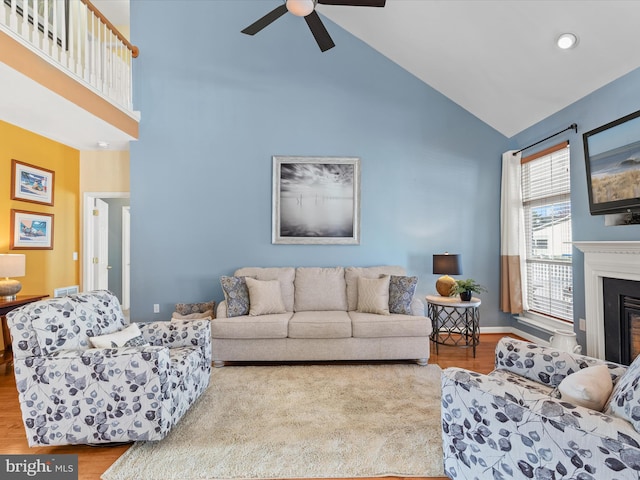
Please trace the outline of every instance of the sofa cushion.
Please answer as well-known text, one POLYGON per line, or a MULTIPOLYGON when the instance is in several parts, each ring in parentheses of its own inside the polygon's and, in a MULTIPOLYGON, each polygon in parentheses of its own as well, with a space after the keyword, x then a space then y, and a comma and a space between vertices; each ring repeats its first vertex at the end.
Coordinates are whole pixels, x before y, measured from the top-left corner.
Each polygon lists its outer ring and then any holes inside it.
POLYGON ((265 315, 257 317, 249 315, 229 318, 220 318, 214 319, 211 323, 211 333, 213 338, 232 339, 263 339, 286 338, 288 333, 288 323, 293 314, 289 311, 281 314, 265 315))
POLYGON ((383 277, 371 279, 363 277, 358 277, 358 306, 357 311, 364 313, 371 313, 383 315, 389 315, 389 285, 390 277, 387 275, 381 276, 383 277))
POLYGON ((289 331, 288 336, 291 338, 347 338, 351 337, 352 331, 350 318, 346 311, 309 311, 307 312, 296 312, 289 322, 289 331))
POLYGON ((247 287, 249 292, 250 304, 249 315, 254 316, 283 313, 285 312, 285 307, 282 298, 280 283, 276 280, 258 280, 251 278, 246 278, 247 287))
POLYGON ((412 315, 412 310, 411 306, 417 285, 418 278, 414 276, 404 276, 390 275, 389 294, 389 311, 392 313, 412 315))
POLYGON ((60 350, 86 349, 91 347, 89 338, 122 330, 126 324, 118 299, 108 291, 83 292, 72 296, 39 301, 28 305, 17 311, 15 315, 20 317, 15 323, 24 323, 23 316, 32 317, 31 324, 42 354, 47 355, 60 350))
POLYGON ((557 397, 554 393, 556 389, 546 384, 538 382, 519 375, 508 370, 500 369, 496 369, 489 373, 488 376, 510 384, 514 384, 531 392, 533 396, 537 395, 546 397, 550 396, 557 397))
POLYGON ((296 269, 295 282, 294 307, 294 311, 298 312, 307 311, 347 311, 346 285, 344 271, 343 267, 328 268, 314 267, 301 267, 296 269))
POLYGON ((597 365, 582 369, 569 375, 561 381, 557 388, 560 394, 560 399, 592 410, 601 411, 612 393, 613 385, 607 365, 597 365))
POLYGON ((398 266, 376 266, 374 267, 347 267, 345 270, 345 279, 347 287, 347 294, 348 310, 353 311, 357 310, 358 292, 358 288, 357 281, 358 277, 373 278, 378 278, 382 275, 395 275, 402 276, 406 275, 405 268, 398 266))
POLYGON ((197 313, 202 313, 214 310, 215 306, 215 301, 209 301, 211 302, 191 303, 177 303, 175 306, 175 310, 178 314, 183 315, 187 315, 197 313))
POLYGON ((137 323, 133 323, 119 331, 99 336, 89 337, 91 344, 96 348, 113 348, 139 346, 148 346, 149 344, 143 337, 137 323))
POLYGON ((432 329, 430 321, 427 317, 419 317, 408 315, 401 315, 397 314, 387 315, 379 315, 354 311, 348 313, 352 321, 352 325, 353 337, 367 338, 388 337, 426 337, 430 335, 432 329))
POLYGON ((226 302, 227 310, 227 317, 232 317, 246 315, 249 313, 250 304, 249 293, 246 283, 246 277, 240 276, 221 276, 220 281, 226 302))
POLYGON ((237 270, 234 274, 236 276, 242 276, 254 278, 258 280, 278 280, 280 283, 282 298, 287 312, 294 312, 294 287, 295 269, 292 267, 245 267, 237 270))
POLYGON ((172 312, 172 320, 191 320, 206 319, 211 320, 214 316, 213 310, 209 310, 201 313, 192 313, 183 315, 177 312, 172 312))
POLYGON ((640 354, 635 359, 624 374, 620 377, 614 388, 607 405, 605 409, 605 413, 625 419, 633 425, 636 431, 640 432, 640 354))

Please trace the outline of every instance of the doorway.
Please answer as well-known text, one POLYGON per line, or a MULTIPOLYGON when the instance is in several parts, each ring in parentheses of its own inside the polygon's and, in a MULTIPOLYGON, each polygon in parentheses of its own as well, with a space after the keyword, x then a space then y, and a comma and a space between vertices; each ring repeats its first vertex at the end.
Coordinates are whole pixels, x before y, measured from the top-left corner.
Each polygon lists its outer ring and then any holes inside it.
POLYGON ((129 192, 85 192, 84 196, 83 209, 83 253, 82 257, 83 281, 83 291, 87 291, 99 289, 107 289, 113 292, 120 302, 125 313, 129 309, 130 291, 129 273, 130 255, 130 221, 129 192))

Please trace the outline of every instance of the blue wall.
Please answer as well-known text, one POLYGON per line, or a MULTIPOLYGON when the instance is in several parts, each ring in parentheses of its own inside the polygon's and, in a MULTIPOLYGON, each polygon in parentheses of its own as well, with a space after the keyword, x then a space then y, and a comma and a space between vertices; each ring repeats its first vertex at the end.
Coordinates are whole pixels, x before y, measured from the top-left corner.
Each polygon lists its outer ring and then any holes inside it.
MULTIPOLYGON (((604 226, 604 216, 591 216, 589 212, 587 185, 582 135, 586 132, 640 109, 640 69, 637 69, 598 90, 515 136, 510 140, 511 148, 518 149, 565 128, 572 123, 578 124, 578 134, 570 131, 535 148, 542 149, 568 139, 570 143, 572 217, 572 231, 574 241, 591 241, 640 240, 640 226, 604 226)), ((574 282, 574 317, 579 344, 586 345, 585 333, 577 329, 579 318, 585 318, 584 276, 584 255, 574 247, 573 252, 574 282)), ((536 150, 532 149, 525 153, 532 153, 536 150)))
POLYGON ((500 155, 508 147, 508 139, 331 22, 325 21, 337 47, 321 54, 303 20, 288 14, 252 38, 239 31, 279 3, 261 0, 171 1, 154 2, 131 0, 131 39, 141 52, 134 64, 134 108, 141 111, 140 140, 131 144, 132 278, 132 318, 136 320, 168 319, 176 302, 222 300, 219 277, 243 266, 310 266, 400 264, 420 278, 419 295, 433 292, 436 278, 431 272, 433 254, 448 251, 462 254, 463 277, 473 277, 488 288, 482 304, 482 325, 508 325, 511 319, 498 311, 500 155), (361 157, 361 244, 357 246, 271 245, 271 205, 272 155, 331 156, 361 157), (160 303, 161 314, 153 315, 152 304, 160 303))

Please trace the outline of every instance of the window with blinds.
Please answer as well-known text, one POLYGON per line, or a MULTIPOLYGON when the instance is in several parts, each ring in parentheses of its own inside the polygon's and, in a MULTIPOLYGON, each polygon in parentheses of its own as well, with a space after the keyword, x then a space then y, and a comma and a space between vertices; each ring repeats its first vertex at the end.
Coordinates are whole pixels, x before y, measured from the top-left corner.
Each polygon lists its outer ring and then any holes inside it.
POLYGON ((522 190, 526 238, 526 259, 527 297, 530 311, 573 322, 572 233, 571 224, 570 179, 570 166, 568 141, 522 160, 522 190))

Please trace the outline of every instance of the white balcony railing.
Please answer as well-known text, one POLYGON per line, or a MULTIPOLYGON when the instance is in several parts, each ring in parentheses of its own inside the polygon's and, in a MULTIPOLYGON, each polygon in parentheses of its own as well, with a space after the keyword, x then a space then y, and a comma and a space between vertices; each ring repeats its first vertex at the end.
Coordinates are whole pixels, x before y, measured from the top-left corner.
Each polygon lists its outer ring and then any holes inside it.
POLYGON ((103 96, 115 105, 129 114, 133 113, 132 92, 132 61, 138 54, 138 49, 134 46, 87 0, 0 0, 0 31, 5 32, 52 64, 103 96))

